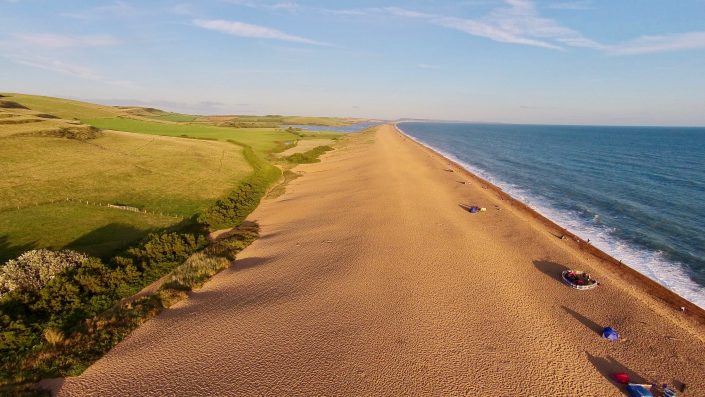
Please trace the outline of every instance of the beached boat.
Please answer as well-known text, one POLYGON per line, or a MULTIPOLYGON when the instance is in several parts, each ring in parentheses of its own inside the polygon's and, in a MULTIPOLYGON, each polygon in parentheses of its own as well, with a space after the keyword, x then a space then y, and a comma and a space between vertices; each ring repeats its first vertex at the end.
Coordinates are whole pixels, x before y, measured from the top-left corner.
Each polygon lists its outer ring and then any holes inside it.
POLYGON ((562 278, 570 287, 581 290, 585 290, 595 288, 598 284, 597 280, 592 279, 588 273, 578 270, 566 270, 562 272, 562 278))

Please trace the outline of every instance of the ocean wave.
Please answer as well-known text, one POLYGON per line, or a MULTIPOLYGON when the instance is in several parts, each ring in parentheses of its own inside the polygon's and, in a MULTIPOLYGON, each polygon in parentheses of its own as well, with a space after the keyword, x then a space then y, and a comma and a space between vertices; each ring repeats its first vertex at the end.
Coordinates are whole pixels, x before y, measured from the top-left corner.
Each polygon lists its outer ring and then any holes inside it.
POLYGON ((397 130, 414 141, 437 152, 446 158, 458 164, 470 172, 499 187, 513 198, 525 204, 542 215, 581 238, 585 240, 589 240, 591 244, 631 268, 657 282, 661 285, 700 307, 705 309, 705 288, 690 278, 683 264, 678 262, 669 261, 661 251, 653 251, 637 247, 614 236, 615 229, 604 226, 599 221, 599 214, 595 214, 591 219, 584 219, 576 212, 572 211, 558 210, 550 204, 549 200, 512 183, 501 180, 486 170, 479 168, 460 159, 455 155, 434 146, 403 131, 400 127, 396 126, 397 130))

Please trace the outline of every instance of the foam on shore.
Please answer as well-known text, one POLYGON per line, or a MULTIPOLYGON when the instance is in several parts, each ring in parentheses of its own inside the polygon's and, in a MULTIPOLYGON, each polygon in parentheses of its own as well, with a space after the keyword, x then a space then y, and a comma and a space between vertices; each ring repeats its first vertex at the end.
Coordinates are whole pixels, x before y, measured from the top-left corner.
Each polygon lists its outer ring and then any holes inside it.
POLYGON ((589 240, 592 245, 636 271, 648 277, 673 292, 701 308, 705 309, 705 287, 701 286, 690 278, 681 263, 675 263, 666 259, 662 252, 640 249, 611 235, 611 230, 607 227, 594 223, 590 224, 580 219, 577 214, 558 210, 553 208, 540 197, 521 187, 505 181, 499 180, 489 172, 459 159, 455 156, 405 132, 395 122, 394 127, 402 134, 412 140, 434 151, 478 177, 497 187, 516 200, 521 202, 548 219, 586 241, 589 240))

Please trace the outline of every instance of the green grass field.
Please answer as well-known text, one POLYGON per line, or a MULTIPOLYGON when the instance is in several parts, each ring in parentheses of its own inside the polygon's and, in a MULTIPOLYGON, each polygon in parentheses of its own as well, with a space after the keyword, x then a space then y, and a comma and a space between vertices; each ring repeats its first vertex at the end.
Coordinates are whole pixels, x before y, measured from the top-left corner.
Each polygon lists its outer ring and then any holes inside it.
POLYGON ((277 142, 298 139, 296 135, 288 133, 276 128, 233 128, 196 124, 167 124, 127 118, 89 118, 81 121, 99 128, 145 134, 218 140, 233 140, 251 146, 259 152, 267 152, 277 148, 277 142))
POLYGON ((40 247, 53 249, 70 248, 95 256, 104 257, 138 241, 152 230, 171 226, 181 220, 166 216, 138 213, 73 202, 60 201, 25 208, 18 210, 4 210, 0 212, 0 263, 13 258, 27 250, 40 247))
MULTIPOLYGON (((190 217, 233 188, 252 170, 243 157, 241 147, 228 142, 206 141, 105 131, 99 138, 85 141, 47 137, 9 137, 1 140, 0 155, 4 160, 0 165, 0 237, 4 237, 8 245, 58 248, 88 233, 88 225, 96 230, 117 223, 123 223, 142 231, 141 236, 154 227, 166 227, 181 220, 173 218, 148 216, 115 209, 100 209, 78 204, 63 206, 61 211, 50 211, 52 201, 60 201, 68 198, 95 203, 125 205, 156 213, 162 213, 180 217, 190 217), (54 225, 50 233, 45 229, 45 225, 54 225)), ((15 254, 17 250, 3 249, 0 253, 0 261, 15 254)), ((134 239, 120 232, 119 237, 126 245, 134 239)), ((111 250, 92 250, 91 254, 108 255, 111 250)))
POLYGON ((74 119, 104 117, 115 117, 124 113, 118 108, 107 106, 83 102, 65 99, 33 95, 2 93, 7 98, 3 98, 21 103, 30 109, 34 111, 51 114, 66 119, 74 119))
POLYGON ((164 113, 162 114, 154 115, 148 117, 159 120, 163 120, 175 122, 189 122, 193 121, 198 117, 194 116, 175 113, 164 113))
POLYGON ((246 115, 233 115, 229 116, 201 116, 194 121, 203 122, 235 122, 261 124, 266 127, 273 124, 278 126, 287 125, 307 125, 330 126, 348 126, 360 121, 362 119, 346 118, 320 117, 288 116, 274 115, 261 116, 246 115))
MULTIPOLYGON (((284 143, 319 138, 335 138, 341 134, 288 132, 278 128, 243 128, 219 127, 215 125, 238 116, 192 116, 139 107, 113 107, 57 98, 3 93, 2 100, 15 102, 26 107, 0 108, 0 251, 0 263, 28 249, 72 247, 103 258, 135 242, 153 230, 172 226, 190 218, 230 192, 254 170, 243 156, 243 148, 229 141, 249 145, 261 156, 285 148, 284 143), (148 213, 108 208, 107 204, 135 207, 148 213), (96 134, 91 126, 105 130, 96 134)), ((280 116, 241 116, 249 122, 270 122, 277 120, 301 124, 318 121, 332 125, 348 121, 325 118, 292 118, 280 116)))

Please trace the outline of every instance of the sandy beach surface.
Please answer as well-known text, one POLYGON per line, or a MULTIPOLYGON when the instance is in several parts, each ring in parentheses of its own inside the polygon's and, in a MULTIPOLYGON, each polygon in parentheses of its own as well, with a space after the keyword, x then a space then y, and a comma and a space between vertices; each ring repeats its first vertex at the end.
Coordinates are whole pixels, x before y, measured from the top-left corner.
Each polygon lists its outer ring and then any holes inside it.
POLYGON ((350 135, 319 163, 297 167, 304 175, 289 184, 284 195, 264 202, 249 218, 261 223, 261 238, 240 254, 238 260, 193 295, 142 326, 79 377, 67 379, 58 387, 59 396, 216 395, 253 396, 307 395, 552 396, 623 396, 623 389, 608 379, 612 372, 627 371, 635 381, 687 383, 686 396, 705 396, 705 331, 673 308, 649 296, 636 284, 624 282, 618 272, 550 232, 547 228, 438 156, 397 132, 393 126, 381 126, 376 132, 350 135), (603 284, 591 291, 575 291, 561 282, 560 272, 568 267, 588 270, 603 284), (598 334, 608 324, 624 336, 621 342, 608 342, 598 334), (460 204, 487 207, 487 211, 471 215, 460 204))
POLYGON ((335 143, 335 141, 331 139, 310 139, 306 140, 299 140, 295 146, 284 151, 278 154, 279 157, 285 157, 297 153, 302 153, 315 148, 315 147, 320 146, 331 145, 335 143))

